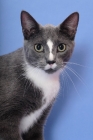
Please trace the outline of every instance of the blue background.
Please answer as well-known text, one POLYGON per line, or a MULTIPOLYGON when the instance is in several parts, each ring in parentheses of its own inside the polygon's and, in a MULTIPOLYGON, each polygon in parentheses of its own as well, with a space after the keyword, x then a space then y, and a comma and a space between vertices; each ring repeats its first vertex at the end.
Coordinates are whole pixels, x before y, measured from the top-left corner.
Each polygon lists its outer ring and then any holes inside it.
POLYGON ((72 57, 70 61, 71 62, 79 64, 81 65, 78 65, 70 64, 69 67, 75 70, 73 72, 67 71, 69 75, 68 77, 65 72, 65 76, 62 78, 61 76, 61 90, 58 97, 48 118, 48 120, 45 126, 45 131, 44 135, 46 140, 93 140, 93 1, 91 0, 36 0, 33 1, 29 0, 0 0, 0 55, 8 53, 13 51, 22 46, 23 46, 23 37, 21 29, 20 18, 20 14, 21 10, 25 10, 29 12, 37 21, 43 25, 50 23, 56 25, 60 24, 67 16, 76 11, 80 12, 80 20, 77 33, 75 40, 76 43, 74 52, 72 57), (84 66, 79 66, 82 65, 84 66), (73 73, 75 72, 76 74, 73 73), (75 75, 77 74, 78 76, 75 75))

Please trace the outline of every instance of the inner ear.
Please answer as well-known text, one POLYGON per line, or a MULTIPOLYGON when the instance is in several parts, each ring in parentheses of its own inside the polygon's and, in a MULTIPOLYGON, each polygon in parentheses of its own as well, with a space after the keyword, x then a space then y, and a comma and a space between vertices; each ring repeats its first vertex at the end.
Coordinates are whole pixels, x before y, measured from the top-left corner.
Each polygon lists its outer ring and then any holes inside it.
POLYGON ((31 36, 38 32, 39 28, 39 25, 36 21, 28 12, 24 11, 22 11, 21 14, 21 24, 24 37, 24 38, 28 40, 30 37, 31 36))
POLYGON ((72 40, 74 40, 75 35, 76 33, 79 20, 79 15, 76 11, 75 13, 73 13, 68 17, 66 19, 63 23, 60 24, 60 30, 61 32, 72 40))

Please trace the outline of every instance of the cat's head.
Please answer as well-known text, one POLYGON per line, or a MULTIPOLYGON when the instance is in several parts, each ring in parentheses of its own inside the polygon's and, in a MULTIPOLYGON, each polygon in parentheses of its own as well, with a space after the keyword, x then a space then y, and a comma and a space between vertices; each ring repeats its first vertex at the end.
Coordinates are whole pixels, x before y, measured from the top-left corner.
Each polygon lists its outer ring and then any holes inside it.
POLYGON ((25 56, 26 60, 31 66, 39 68, 43 70, 48 73, 52 73, 60 69, 61 68, 63 68, 66 63, 70 58, 73 51, 74 45, 74 40, 77 29, 79 19, 79 15, 77 12, 73 13, 63 21, 60 25, 55 27, 55 26, 50 25, 42 26, 39 24, 37 22, 30 14, 25 11, 22 11, 21 14, 21 21, 22 29, 24 37, 24 48, 25 56))

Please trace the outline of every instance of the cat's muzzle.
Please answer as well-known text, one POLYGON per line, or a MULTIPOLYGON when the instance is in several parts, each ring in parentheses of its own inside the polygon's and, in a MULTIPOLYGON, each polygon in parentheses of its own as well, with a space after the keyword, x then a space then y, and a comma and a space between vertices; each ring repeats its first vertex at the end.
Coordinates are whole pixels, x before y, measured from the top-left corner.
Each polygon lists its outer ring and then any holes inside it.
POLYGON ((45 67, 45 71, 48 73, 52 73, 56 71, 57 69, 57 64, 55 63, 51 64, 47 64, 45 67))

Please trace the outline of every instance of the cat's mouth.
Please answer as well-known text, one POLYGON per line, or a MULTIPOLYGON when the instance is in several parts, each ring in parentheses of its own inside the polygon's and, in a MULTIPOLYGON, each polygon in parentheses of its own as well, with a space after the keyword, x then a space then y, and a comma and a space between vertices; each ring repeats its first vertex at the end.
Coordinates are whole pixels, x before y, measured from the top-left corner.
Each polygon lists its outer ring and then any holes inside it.
POLYGON ((51 65, 49 64, 48 63, 45 67, 45 70, 46 72, 51 74, 52 73, 56 72, 57 70, 57 64, 55 63, 51 65))

